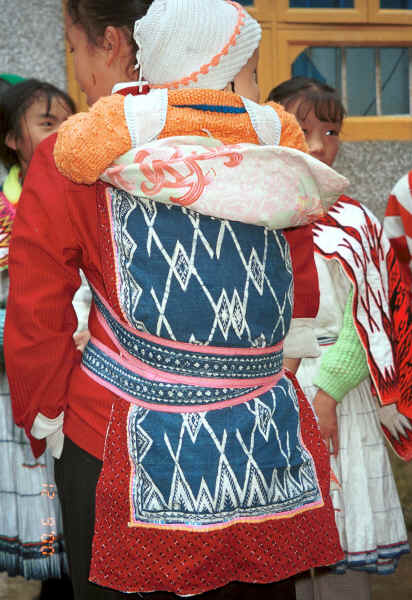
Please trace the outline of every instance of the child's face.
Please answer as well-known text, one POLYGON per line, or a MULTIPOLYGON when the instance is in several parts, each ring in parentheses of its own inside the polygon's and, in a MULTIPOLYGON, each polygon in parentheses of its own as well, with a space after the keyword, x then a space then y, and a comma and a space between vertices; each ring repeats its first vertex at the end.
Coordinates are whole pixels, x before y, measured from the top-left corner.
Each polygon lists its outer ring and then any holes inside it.
POLYGON ((234 77, 234 89, 236 93, 246 98, 255 102, 259 102, 260 96, 257 80, 257 69, 259 53, 257 49, 247 63, 238 74, 234 77))
POLYGON ((46 98, 39 97, 26 111, 20 122, 20 128, 21 134, 18 138, 16 135, 9 134, 6 139, 7 145, 16 151, 19 157, 23 178, 25 174, 36 147, 42 141, 57 130, 61 123, 67 119, 72 113, 72 112, 65 102, 59 97, 54 97, 51 102, 49 110, 46 98))
POLYGON ((322 121, 315 115, 314 108, 307 110, 305 106, 300 107, 304 101, 298 98, 295 103, 288 107, 288 112, 295 115, 302 129, 309 147, 309 151, 312 156, 330 166, 334 163, 339 147, 339 136, 341 128, 341 122, 326 121, 322 121))

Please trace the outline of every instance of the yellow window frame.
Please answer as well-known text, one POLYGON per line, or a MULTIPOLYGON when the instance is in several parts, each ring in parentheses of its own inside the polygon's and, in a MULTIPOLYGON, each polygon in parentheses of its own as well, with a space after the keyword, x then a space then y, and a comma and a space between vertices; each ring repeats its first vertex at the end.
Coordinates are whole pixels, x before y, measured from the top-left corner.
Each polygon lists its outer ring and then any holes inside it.
MULTIPOLYGON (((263 101, 274 86, 291 77, 292 65, 297 56, 310 46, 412 46, 412 11, 382 11, 378 0, 355 0, 357 9, 361 6, 367 9, 368 22, 326 23, 321 20, 320 10, 324 13, 326 9, 298 9, 311 12, 311 19, 318 18, 318 23, 309 22, 293 23, 284 22, 293 14, 284 10, 288 7, 288 0, 255 0, 254 6, 247 9, 262 25, 262 38, 258 71, 259 83, 263 101), (382 17, 396 19, 399 12, 403 14, 402 24, 393 23, 389 25, 387 20, 382 23, 382 17), (410 12, 408 21, 411 25, 405 24, 405 12, 410 12), (374 18, 378 23, 371 23, 374 18)), ((342 139, 349 141, 376 140, 412 140, 412 116, 389 116, 347 117, 342 133, 342 139)), ((74 75, 73 57, 66 46, 68 89, 79 110, 88 110, 84 94, 80 90, 74 75)), ((361 14, 364 20, 365 10, 361 14)), ((351 9, 338 9, 343 11, 351 9)))

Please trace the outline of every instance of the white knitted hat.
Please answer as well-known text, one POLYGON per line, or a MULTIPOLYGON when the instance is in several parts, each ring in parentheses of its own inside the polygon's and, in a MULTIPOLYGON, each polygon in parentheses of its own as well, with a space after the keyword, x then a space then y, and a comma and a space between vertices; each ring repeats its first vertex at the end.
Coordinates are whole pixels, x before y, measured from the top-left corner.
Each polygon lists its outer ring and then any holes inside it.
POLYGON ((225 88, 234 78, 248 61, 259 44, 261 36, 261 26, 238 4, 229 0, 154 0, 145 16, 135 23, 134 38, 139 48, 137 55, 137 64, 141 69, 140 78, 145 79, 154 87, 167 87, 173 89, 184 87, 194 87, 220 90, 225 88))

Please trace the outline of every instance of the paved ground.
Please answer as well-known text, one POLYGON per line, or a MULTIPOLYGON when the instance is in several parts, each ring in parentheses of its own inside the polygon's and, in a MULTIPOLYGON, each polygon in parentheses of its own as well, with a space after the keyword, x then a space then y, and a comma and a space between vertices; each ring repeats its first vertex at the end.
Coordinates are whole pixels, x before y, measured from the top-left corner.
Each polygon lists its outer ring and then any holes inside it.
MULTIPOLYGON (((372 576, 372 600, 412 600, 412 553, 401 560, 396 574, 387 576, 372 576)), ((0 600, 32 600, 39 592, 40 587, 39 583, 18 578, 8 579, 5 574, 0 574, 0 600)), ((412 530, 409 535, 409 540, 412 547, 412 530)))
POLYGON ((39 593, 40 585, 38 582, 30 581, 25 581, 22 577, 8 579, 5 573, 0 575, 0 600, 31 600, 39 593))
MULTIPOLYGON (((372 576, 372 600, 412 600, 412 553, 401 558, 396 573, 392 575, 382 576, 372 576)), ((412 549, 412 531, 409 531, 409 543, 412 549)))

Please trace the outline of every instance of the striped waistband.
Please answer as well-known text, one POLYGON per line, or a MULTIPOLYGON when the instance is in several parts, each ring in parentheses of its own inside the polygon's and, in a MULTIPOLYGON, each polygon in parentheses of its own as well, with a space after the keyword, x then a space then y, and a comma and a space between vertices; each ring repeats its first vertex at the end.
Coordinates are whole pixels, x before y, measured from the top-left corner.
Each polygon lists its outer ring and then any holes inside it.
POLYGON ((190 344, 179 343, 159 338, 143 332, 137 332, 121 322, 108 305, 96 294, 94 298, 99 320, 117 348, 117 353, 95 338, 90 339, 83 353, 82 367, 90 377, 119 396, 131 402, 151 409, 167 411, 192 412, 224 407, 244 402, 268 391, 283 375, 283 360, 282 345, 268 348, 227 348, 200 346, 195 348, 190 344))
POLYGON ((177 375, 205 378, 220 379, 252 379, 272 376, 277 374, 282 367, 283 359, 283 344, 265 348, 231 348, 196 345, 176 342, 135 330, 121 322, 110 307, 95 292, 94 300, 100 322, 122 355, 126 354, 148 366, 158 370, 177 375))

